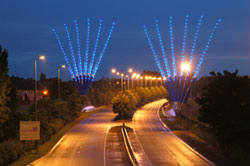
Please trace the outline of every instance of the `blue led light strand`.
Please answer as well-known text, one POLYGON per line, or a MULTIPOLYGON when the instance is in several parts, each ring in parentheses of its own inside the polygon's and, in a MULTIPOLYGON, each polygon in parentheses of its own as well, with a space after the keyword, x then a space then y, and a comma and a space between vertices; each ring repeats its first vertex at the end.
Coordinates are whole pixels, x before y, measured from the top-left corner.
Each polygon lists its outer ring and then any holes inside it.
POLYGON ((70 35, 68 28, 66 24, 64 24, 65 30, 67 35, 69 46, 71 52, 72 62, 73 60, 73 65, 75 73, 76 78, 78 75, 79 75, 76 62, 73 48, 71 40, 70 35))
POLYGON ((155 23, 156 29, 158 36, 158 37, 160 44, 162 55, 164 63, 167 73, 167 77, 170 77, 171 75, 170 68, 169 68, 166 56, 166 54, 162 40, 162 39, 159 26, 158 20, 156 20, 155 23))
POLYGON ((177 72, 176 69, 175 54, 174 50, 174 46, 173 31, 173 23, 172 25, 173 21, 173 17, 171 16, 169 19, 169 30, 170 34, 171 48, 172 61, 172 65, 173 69, 172 68, 173 72, 173 76, 175 76, 177 72))
POLYGON ((185 53, 186 45, 187 31, 188 25, 189 15, 186 15, 184 26, 184 32, 182 46, 181 58, 181 62, 183 63, 185 59, 185 53))
POLYGON ((80 73, 78 74, 82 75, 83 74, 82 70, 82 66, 81 51, 80 43, 79 32, 79 26, 77 20, 75 20, 74 23, 75 23, 76 35, 77 42, 78 56, 78 68, 80 73))
POLYGON ((88 63, 89 49, 89 45, 90 31, 90 19, 87 19, 87 34, 86 43, 85 54, 84 69, 84 75, 87 75, 88 71, 88 63))
POLYGON ((101 61, 103 57, 105 51, 107 47, 112 34, 113 30, 115 26, 115 23, 113 22, 107 38, 104 44, 104 46, 99 56, 95 65, 93 73, 92 72, 93 77, 94 77, 99 67, 101 61))
POLYGON ((158 58, 156 52, 153 47, 153 45, 150 38, 146 28, 146 25, 144 25, 144 32, 149 44, 151 49, 157 65, 159 69, 162 76, 163 77, 165 77, 165 73, 162 68, 158 58))
POLYGON ((54 34, 57 40, 59 46, 64 57, 64 59, 66 63, 66 65, 69 71, 72 78, 75 78, 75 76, 70 64, 67 56, 65 52, 62 44, 59 38, 59 37, 56 32, 55 29, 52 29, 52 31, 54 34))
POLYGON ((193 59, 193 55, 195 51, 196 45, 198 38, 200 29, 202 22, 202 21, 204 17, 205 16, 201 15, 199 20, 198 21, 195 34, 191 50, 190 55, 190 60, 189 60, 191 65, 195 65, 192 63, 193 59))
POLYGON ((91 59, 90 61, 88 74, 91 74, 92 72, 94 62, 97 48, 98 46, 99 39, 102 27, 102 21, 100 18, 99 26, 97 34, 95 43, 94 48, 91 59))
POLYGON ((204 57, 206 54, 210 44, 214 36, 215 32, 218 27, 220 22, 221 22, 221 18, 220 20, 219 18, 215 25, 210 35, 203 51, 197 66, 195 71, 194 76, 195 77, 197 76, 200 70, 201 65, 203 61, 204 57))

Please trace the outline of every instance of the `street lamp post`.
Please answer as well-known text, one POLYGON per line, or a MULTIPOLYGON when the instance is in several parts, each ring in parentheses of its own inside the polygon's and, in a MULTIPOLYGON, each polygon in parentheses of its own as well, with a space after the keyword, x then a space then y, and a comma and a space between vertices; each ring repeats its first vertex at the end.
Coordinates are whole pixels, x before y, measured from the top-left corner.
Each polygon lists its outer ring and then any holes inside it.
POLYGON ((124 75, 125 74, 121 73, 121 90, 123 93, 124 87, 123 83, 124 84, 123 78, 124 80, 124 75))
POLYGON ((66 66, 64 65, 60 65, 62 66, 58 67, 58 103, 59 107, 58 105, 59 109, 59 113, 58 116, 60 120, 60 69, 62 68, 66 68, 66 66))
POLYGON ((150 83, 150 87, 152 87, 152 77, 151 76, 149 77, 150 83))
POLYGON ((145 87, 146 89, 147 85, 148 76, 145 76, 145 87))
POLYGON ((130 72, 131 78, 131 87, 133 90, 133 78, 132 74, 133 70, 131 67, 130 69, 128 69, 129 74, 130 72))
POLYGON ((43 55, 41 55, 36 58, 34 64, 35 62, 35 92, 34 96, 35 104, 36 120, 37 122, 37 60, 45 61, 43 60, 45 60, 45 56, 43 55))
POLYGON ((130 89, 129 84, 129 75, 126 75, 127 81, 127 89, 129 90, 130 89))
POLYGON ((142 76, 140 77, 141 81, 141 87, 143 87, 143 77, 142 76))

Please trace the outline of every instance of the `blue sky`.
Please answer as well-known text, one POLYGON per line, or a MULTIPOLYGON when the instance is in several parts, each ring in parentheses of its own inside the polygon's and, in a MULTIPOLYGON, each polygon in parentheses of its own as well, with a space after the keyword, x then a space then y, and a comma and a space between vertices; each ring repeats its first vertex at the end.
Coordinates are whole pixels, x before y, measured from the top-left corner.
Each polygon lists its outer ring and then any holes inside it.
MULTIPOLYGON (((190 13, 190 25, 188 31, 188 41, 193 39, 192 34, 195 30, 196 23, 200 15, 205 16, 201 29, 197 54, 202 51, 204 44, 208 37, 210 32, 218 18, 222 18, 223 20, 217 31, 214 39, 210 47, 206 56, 200 72, 200 76, 207 75, 211 71, 221 71, 225 69, 232 71, 239 68, 240 74, 246 74, 250 75, 250 12, 249 8, 250 4, 250 0, 141 0, 70 0, 44 0, 40 1, 28 0, 23 1, 17 0, 6 1, 1 3, 0 18, 0 44, 9 51, 9 55, 10 75, 15 75, 25 77, 33 77, 34 73, 33 69, 34 58, 41 54, 47 55, 46 63, 38 63, 38 71, 43 72, 49 77, 55 77, 57 74, 57 67, 65 62, 51 30, 54 27, 60 35, 64 35, 63 23, 67 23, 70 29, 74 27, 73 20, 78 19, 80 26, 80 33, 82 33, 82 44, 85 45, 86 20, 90 17, 92 27, 96 30, 98 26, 98 20, 103 18, 104 28, 104 33, 108 31, 113 21, 117 23, 109 45, 97 74, 97 79, 106 76, 110 76, 110 68, 114 67, 125 70, 129 67, 133 67, 139 72, 143 70, 158 70, 149 47, 143 31, 143 24, 147 25, 152 38, 157 39, 154 27, 154 20, 159 19, 160 26, 162 34, 166 39, 166 50, 169 46, 167 41, 168 35, 168 22, 169 16, 174 16, 174 34, 177 54, 181 51, 181 47, 185 15, 190 13)), ((67 80, 71 78, 68 71, 62 71, 62 77, 67 80)), ((156 49, 160 54, 160 49, 156 49)), ((92 40, 96 39, 92 36, 92 40)), ((65 39, 64 43, 67 44, 65 39)))

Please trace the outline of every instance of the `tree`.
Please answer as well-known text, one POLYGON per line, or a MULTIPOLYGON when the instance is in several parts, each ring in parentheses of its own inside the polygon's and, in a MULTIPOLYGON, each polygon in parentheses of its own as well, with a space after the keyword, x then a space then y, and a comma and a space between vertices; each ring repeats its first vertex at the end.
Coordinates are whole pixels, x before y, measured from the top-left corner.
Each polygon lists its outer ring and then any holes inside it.
POLYGON ((221 73, 210 72, 211 76, 207 85, 203 89, 201 97, 197 97, 196 101, 200 106, 199 112, 200 112, 199 120, 203 122, 208 123, 219 142, 224 148, 228 151, 233 147, 244 149, 250 153, 250 142, 249 144, 250 136, 250 79, 246 76, 237 76, 238 71, 236 70, 235 72, 231 73, 227 71, 224 71, 224 75, 221 73))
POLYGON ((8 102, 10 101, 9 94, 11 89, 10 88, 10 81, 8 75, 8 53, 6 49, 2 50, 2 48, 0 45, 0 140, 2 140, 4 135, 3 125, 8 119, 8 115, 10 110, 8 106, 8 102))
POLYGON ((118 113, 120 117, 122 115, 123 115, 125 119, 127 117, 130 112, 133 108, 133 104, 131 102, 129 97, 125 94, 121 92, 119 92, 112 100, 113 107, 113 111, 114 113, 118 113))

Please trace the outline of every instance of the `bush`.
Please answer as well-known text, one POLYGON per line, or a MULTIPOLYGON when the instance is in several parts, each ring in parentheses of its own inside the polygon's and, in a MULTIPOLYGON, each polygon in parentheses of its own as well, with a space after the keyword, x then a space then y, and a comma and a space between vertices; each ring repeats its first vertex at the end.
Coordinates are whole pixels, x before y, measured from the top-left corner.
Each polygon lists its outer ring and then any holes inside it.
POLYGON ((0 144, 0 165, 5 165, 9 164, 15 160, 23 153, 23 149, 22 145, 19 141, 12 139, 8 139, 10 140, 5 141, 0 144))
POLYGON ((133 108, 133 105, 130 100, 129 97, 125 94, 121 92, 119 94, 112 99, 113 108, 113 112, 118 114, 121 115, 123 114, 124 118, 128 116, 129 112, 131 112, 133 108))

